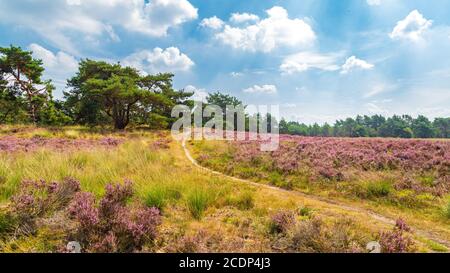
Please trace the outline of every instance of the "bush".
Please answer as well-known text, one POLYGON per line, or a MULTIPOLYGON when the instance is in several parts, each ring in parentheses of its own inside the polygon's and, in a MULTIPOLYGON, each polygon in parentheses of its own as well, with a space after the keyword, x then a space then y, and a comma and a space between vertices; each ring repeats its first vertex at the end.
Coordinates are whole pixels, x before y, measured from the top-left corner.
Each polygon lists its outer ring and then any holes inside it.
POLYGON ((206 191, 202 190, 193 190, 187 197, 187 206, 189 211, 194 218, 198 220, 202 218, 204 212, 207 208, 209 204, 211 201, 211 199, 209 195, 206 191))
POLYGON ((282 237, 275 242, 280 250, 288 252, 315 253, 349 253, 362 252, 363 249, 359 241, 360 241, 351 230, 353 224, 352 220, 344 219, 339 220, 332 225, 326 225, 319 217, 313 217, 310 219, 304 220, 299 222, 295 225, 282 237))
POLYGON ((295 215, 292 211, 280 211, 278 212, 272 216, 270 224, 270 231, 272 234, 285 233, 294 225, 295 225, 296 220, 295 215))
POLYGON ((61 182, 48 183, 44 180, 34 181, 23 181, 21 184, 20 191, 11 198, 11 211, 18 221, 18 230, 15 232, 20 235, 25 235, 34 233, 36 228, 35 222, 38 217, 45 216, 45 214, 59 210, 65 207, 73 198, 76 193, 80 191, 80 185, 78 181, 70 178, 66 178, 61 182))
POLYGON ((372 182, 367 184, 366 187, 366 192, 368 197, 385 197, 389 195, 392 189, 392 185, 388 182, 382 181, 384 182, 372 182))
POLYGON ((402 219, 398 219, 394 228, 392 231, 384 232, 380 234, 380 244, 382 248, 382 253, 401 253, 412 252, 414 245, 414 243, 410 235, 406 234, 412 230, 408 226, 402 219))
POLYGON ((74 238, 81 243, 83 248, 87 252, 132 252, 141 250, 144 244, 156 238, 157 234, 157 228, 161 223, 160 211, 156 208, 127 207, 127 201, 133 196, 132 183, 127 181, 124 185, 108 185, 106 188, 106 193, 97 206, 93 195, 89 193, 78 193, 69 207, 69 215, 79 224, 74 238))

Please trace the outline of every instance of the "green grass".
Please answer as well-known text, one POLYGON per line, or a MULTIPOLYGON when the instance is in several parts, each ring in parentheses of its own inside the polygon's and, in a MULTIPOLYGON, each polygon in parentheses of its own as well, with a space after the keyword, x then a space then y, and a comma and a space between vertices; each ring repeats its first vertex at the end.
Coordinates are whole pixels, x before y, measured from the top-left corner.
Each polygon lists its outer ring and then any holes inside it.
POLYGON ((392 185, 390 182, 384 181, 377 181, 375 182, 368 182, 365 187, 367 196, 370 198, 371 197, 377 197, 377 198, 381 197, 385 197, 389 195, 392 191, 392 185))
POLYGON ((164 185, 155 185, 155 186, 149 189, 144 198, 146 206, 151 207, 155 207, 161 210, 165 210, 163 209, 171 202, 178 200, 182 197, 182 193, 178 190, 164 185))
POLYGON ((298 209, 298 214, 303 217, 311 217, 314 211, 313 209, 307 206, 303 206, 298 209))
POLYGON ((14 228, 16 225, 16 219, 11 215, 5 212, 0 211, 0 239, 4 238, 5 237, 14 230, 14 228))
POLYGON ((241 210, 248 210, 253 208, 254 206, 254 197, 252 192, 247 191, 237 195, 235 194, 228 196, 228 197, 226 201, 226 205, 233 206, 241 210))
POLYGON ((447 203, 446 207, 444 209, 444 214, 447 219, 450 219, 450 199, 447 203))
POLYGON ((192 216, 193 217, 198 220, 202 219, 203 214, 213 200, 213 194, 204 190, 205 189, 195 189, 188 194, 186 199, 187 207, 192 216))

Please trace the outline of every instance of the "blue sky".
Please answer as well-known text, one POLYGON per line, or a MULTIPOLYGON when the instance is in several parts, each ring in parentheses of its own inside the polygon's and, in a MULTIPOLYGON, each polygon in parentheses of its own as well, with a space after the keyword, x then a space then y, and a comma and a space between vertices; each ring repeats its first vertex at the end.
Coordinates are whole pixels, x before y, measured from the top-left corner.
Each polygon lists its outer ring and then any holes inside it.
POLYGON ((280 104, 283 117, 307 123, 321 123, 359 114, 380 114, 388 116, 395 114, 425 115, 431 118, 438 116, 450 117, 450 1, 444 0, 301 0, 276 1, 246 0, 58 0, 0 0, 0 46, 14 44, 32 50, 35 56, 42 59, 47 69, 46 77, 53 79, 58 88, 56 96, 60 97, 66 79, 75 73, 80 58, 100 59, 130 65, 149 73, 171 71, 175 73, 174 87, 196 91, 198 99, 204 97, 206 92, 223 91, 239 97, 247 104, 280 104))

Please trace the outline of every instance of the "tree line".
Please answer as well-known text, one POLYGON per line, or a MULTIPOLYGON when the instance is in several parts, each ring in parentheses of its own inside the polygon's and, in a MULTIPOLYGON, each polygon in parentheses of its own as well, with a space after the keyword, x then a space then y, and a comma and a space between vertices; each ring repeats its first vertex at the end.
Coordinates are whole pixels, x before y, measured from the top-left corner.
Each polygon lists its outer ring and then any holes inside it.
MULTIPOLYGON (((174 90, 173 85, 173 74, 165 73, 154 75, 145 75, 136 69, 123 66, 119 63, 110 63, 87 59, 81 60, 76 74, 67 81, 67 87, 62 100, 56 100, 53 96, 54 86, 51 80, 43 80, 44 68, 42 60, 33 58, 32 52, 11 45, 10 47, 0 47, 0 124, 13 123, 29 123, 46 126, 76 125, 95 126, 112 126, 116 129, 125 129, 130 125, 147 127, 153 129, 169 129, 176 118, 171 117, 171 109, 176 105, 186 105, 194 108, 193 94, 184 90, 174 90)), ((273 123, 278 124, 280 133, 305 136, 367 137, 438 138, 450 138, 450 118, 436 118, 433 122, 423 116, 413 118, 407 115, 387 118, 379 115, 371 116, 360 116, 337 121, 334 125, 308 125, 296 122, 288 122, 283 119, 279 122, 269 115, 263 117, 258 114, 251 116, 245 115, 246 131, 250 119, 267 119, 268 131, 273 123)), ((244 105, 238 98, 218 92, 207 95, 205 105, 216 105, 225 110, 227 106, 244 105)))
POLYGON ((323 125, 315 124, 311 125, 295 122, 288 122, 284 119, 280 121, 279 125, 280 133, 287 134, 305 136, 340 137, 382 137, 405 138, 450 138, 450 118, 437 118, 431 122, 427 117, 420 115, 416 118, 406 115, 401 116, 397 115, 387 118, 380 115, 374 115, 372 116, 358 116, 355 118, 348 118, 344 120, 337 120, 333 126, 327 123, 323 125))

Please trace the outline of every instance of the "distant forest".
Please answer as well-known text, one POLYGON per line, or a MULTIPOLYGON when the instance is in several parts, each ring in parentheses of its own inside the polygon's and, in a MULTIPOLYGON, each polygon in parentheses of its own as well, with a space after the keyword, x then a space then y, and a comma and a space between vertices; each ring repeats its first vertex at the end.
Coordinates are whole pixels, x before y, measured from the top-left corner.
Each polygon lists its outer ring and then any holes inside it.
POLYGON ((387 118, 380 115, 372 116, 358 116, 355 118, 348 118, 344 120, 337 120, 333 126, 326 123, 322 126, 317 124, 312 125, 308 125, 296 122, 288 122, 284 119, 280 121, 279 125, 280 133, 287 134, 305 136, 340 137, 383 137, 406 138, 450 138, 450 118, 437 118, 431 121, 426 117, 421 115, 416 118, 406 115, 399 116, 397 115, 387 118))

